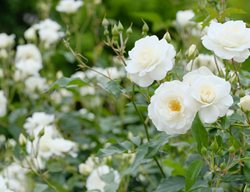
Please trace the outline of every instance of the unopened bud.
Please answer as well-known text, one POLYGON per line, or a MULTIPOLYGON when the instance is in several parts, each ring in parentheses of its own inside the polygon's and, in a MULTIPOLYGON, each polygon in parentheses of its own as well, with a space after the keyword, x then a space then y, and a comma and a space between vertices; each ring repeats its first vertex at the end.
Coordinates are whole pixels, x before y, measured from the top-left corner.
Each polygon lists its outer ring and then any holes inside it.
POLYGON ((216 140, 215 139, 211 145, 211 148, 213 152, 217 152, 218 148, 218 144, 216 140))
POLYGON ((102 22, 102 24, 106 29, 108 27, 109 23, 109 22, 105 17, 102 22))
POLYGON ((112 29, 112 35, 114 36, 118 36, 119 34, 118 28, 117 25, 114 25, 112 29))
POLYGON ((206 147, 203 146, 201 149, 201 153, 202 155, 206 155, 207 151, 206 147))
POLYGON ((131 26, 126 30, 126 34, 129 35, 133 33, 132 26, 131 26))
POLYGON ((27 142, 27 140, 25 136, 21 133, 19 136, 19 142, 20 146, 25 146, 27 142))
POLYGON ((244 112, 246 112, 250 111, 250 95, 247 95, 241 98, 240 99, 239 105, 244 112))
POLYGON ((193 58, 196 56, 196 45, 192 44, 189 48, 186 54, 188 58, 192 59, 193 58))
POLYGON ((171 41, 171 37, 169 33, 170 32, 166 32, 163 37, 167 42, 170 42, 171 41))
POLYGON ((149 28, 146 22, 144 21, 143 20, 144 23, 142 29, 142 33, 143 35, 147 35, 147 34, 149 30, 149 28))
POLYGON ((223 161, 220 165, 220 167, 222 170, 226 168, 226 163, 224 162, 223 161))
POLYGON ((106 28, 104 31, 104 35, 107 36, 109 35, 109 32, 106 28))
POLYGON ((33 142, 35 138, 33 134, 29 136, 29 140, 32 142, 33 142))
POLYGON ((43 127, 42 131, 41 129, 39 133, 38 134, 39 139, 40 138, 44 135, 45 131, 43 127))
POLYGON ((231 146, 228 151, 231 153, 234 153, 235 151, 235 147, 233 146, 231 146))
POLYGON ((122 32, 124 29, 124 28, 120 21, 119 22, 117 28, 118 32, 122 32))

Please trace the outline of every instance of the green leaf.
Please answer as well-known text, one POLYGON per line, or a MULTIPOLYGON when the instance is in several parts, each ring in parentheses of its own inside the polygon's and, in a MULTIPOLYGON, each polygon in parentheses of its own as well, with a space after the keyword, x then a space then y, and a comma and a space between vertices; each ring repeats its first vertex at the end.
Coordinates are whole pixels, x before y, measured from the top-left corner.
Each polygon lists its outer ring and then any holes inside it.
POLYGON ((47 188, 48 190, 48 186, 45 184, 36 183, 35 187, 33 191, 34 192, 44 192, 47 188))
POLYGON ((204 127, 197 114, 193 122, 192 127, 192 134, 197 143, 197 147, 199 152, 201 152, 201 149, 203 146, 206 147, 208 146, 208 135, 207 131, 204 127))
POLYGON ((110 156, 123 153, 126 151, 127 151, 133 147, 133 144, 132 143, 128 141, 125 141, 120 143, 112 145, 111 145, 103 149, 102 149, 98 152, 98 156, 101 157, 110 156))
POLYGON ((141 146, 137 148, 137 152, 133 163, 125 172, 125 174, 135 173, 139 166, 143 163, 144 163, 145 158, 148 152, 148 144, 145 144, 141 145, 141 146))
POLYGON ((155 191, 156 192, 178 192, 183 189, 185 185, 185 181, 183 177, 178 176, 176 177, 170 177, 166 179, 163 179, 155 191))
POLYGON ((185 185, 186 191, 188 191, 196 181, 201 170, 203 166, 203 161, 199 159, 198 160, 194 160, 190 165, 187 170, 185 180, 185 185))
POLYGON ((122 91, 122 89, 120 85, 120 82, 116 80, 111 80, 106 83, 100 83, 100 86, 105 90, 110 93, 116 98, 118 98, 120 95, 122 91))
POLYGON ((81 87, 88 84, 79 78, 71 78, 63 77, 59 79, 53 83, 50 87, 48 91, 50 91, 60 88, 78 87, 81 87))
POLYGON ((149 154, 148 152, 147 157, 152 157, 157 154, 160 148, 161 147, 167 143, 170 137, 170 136, 163 132, 161 133, 154 138, 149 142, 149 154))

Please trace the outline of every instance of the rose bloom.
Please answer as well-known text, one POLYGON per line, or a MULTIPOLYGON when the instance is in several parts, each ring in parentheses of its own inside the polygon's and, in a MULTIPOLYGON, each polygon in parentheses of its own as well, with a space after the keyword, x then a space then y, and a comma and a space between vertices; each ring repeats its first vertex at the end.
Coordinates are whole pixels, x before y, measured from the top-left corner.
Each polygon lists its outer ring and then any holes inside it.
POLYGON ((232 59, 236 61, 237 62, 243 62, 248 58, 250 54, 249 50, 250 46, 250 29, 246 28, 246 24, 242 21, 229 21, 222 24, 214 21, 213 20, 208 28, 207 33, 206 35, 202 37, 202 43, 204 47, 212 51, 219 57, 223 59, 231 60, 232 59))
POLYGON ((1 89, 0 92, 0 117, 2 117, 6 115, 7 111, 7 100, 5 96, 3 91, 1 89))
POLYGON ((16 65, 17 63, 22 61, 33 60, 35 62, 42 64, 42 59, 41 54, 38 48, 33 44, 24 44, 26 45, 21 45, 17 46, 17 48, 15 60, 16 65))
POLYGON ((161 80, 166 77, 167 72, 173 68, 174 62, 174 58, 176 54, 174 47, 170 44, 164 39, 159 40, 157 36, 147 36, 135 42, 135 46, 129 53, 129 59, 125 62, 127 63, 126 70, 131 80, 137 84, 142 87, 146 87, 152 84, 154 80, 161 80))
POLYGON ((93 190, 100 190, 98 191, 103 192, 105 191, 105 187, 107 184, 102 180, 101 176, 103 176, 112 172, 114 175, 114 181, 118 186, 120 182, 120 177, 119 173, 115 170, 111 168, 106 165, 103 165, 99 167, 95 169, 94 169, 87 179, 86 183, 86 187, 88 191, 93 190))
POLYGON ((240 97, 240 101, 239 105, 243 111, 247 112, 250 111, 250 95, 247 95, 245 96, 241 98, 240 97))
POLYGON ((202 67, 198 69, 188 73, 183 77, 183 81, 189 83, 191 87, 189 93, 196 101, 200 107, 199 112, 199 116, 202 122, 207 123, 212 123, 216 121, 220 117, 224 116, 228 112, 229 108, 233 103, 233 99, 230 93, 231 87, 230 83, 221 78, 214 75, 207 67, 202 67))
POLYGON ((83 2, 79 0, 78 1, 72 0, 61 0, 57 6, 56 9, 59 12, 61 12, 69 14, 75 13, 83 4, 83 2))
POLYGON ((157 129, 159 131, 163 131, 170 135, 183 134, 187 132, 191 127, 193 121, 198 110, 198 106, 190 94, 190 88, 188 84, 183 82, 177 81, 170 82, 166 82, 160 85, 156 90, 154 94, 151 98, 150 103, 148 107, 148 115, 157 129))
POLYGON ((16 69, 20 71, 22 74, 23 78, 24 78, 30 75, 34 75, 35 76, 39 75, 39 72, 42 68, 42 64, 31 59, 26 59, 28 60, 23 61, 25 60, 19 61, 21 62, 16 63, 16 69))
POLYGON ((180 27, 184 27, 188 25, 194 24, 194 22, 190 20, 195 16, 195 15, 193 11, 191 10, 186 10, 182 11, 178 11, 176 14, 176 21, 177 25, 182 26, 180 27))
POLYGON ((33 135, 35 132, 39 132, 46 126, 51 125, 53 124, 55 120, 55 116, 53 114, 49 114, 42 112, 36 112, 32 114, 32 116, 27 118, 25 122, 24 127, 26 131, 29 135, 33 135))
MULTIPOLYGON (((195 59, 191 61, 186 65, 186 69, 187 71, 191 71, 195 69, 197 69, 203 66, 205 66, 211 70, 214 74, 218 74, 218 70, 216 65, 215 60, 213 55, 201 54, 199 54, 195 59)), ((223 63, 218 59, 217 58, 217 62, 219 70, 224 73, 225 71, 225 67, 223 63)))
POLYGON ((46 79, 39 76, 31 76, 27 78, 24 83, 25 84, 26 92, 27 94, 33 98, 38 98, 38 95, 35 93, 44 91, 49 88, 48 87, 48 86, 46 82, 46 79))
POLYGON ((58 23, 50 19, 46 19, 35 25, 36 30, 37 29, 40 40, 42 41, 46 49, 47 48, 51 46, 51 45, 55 43, 64 36, 64 33, 60 31, 61 27, 58 23))
POLYGON ((11 47, 14 43, 15 35, 11 34, 13 35, 8 35, 5 33, 0 33, 0 49, 5 49, 11 47))
POLYGON ((0 175, 0 191, 7 192, 15 192, 9 189, 8 188, 6 179, 4 178, 0 175))

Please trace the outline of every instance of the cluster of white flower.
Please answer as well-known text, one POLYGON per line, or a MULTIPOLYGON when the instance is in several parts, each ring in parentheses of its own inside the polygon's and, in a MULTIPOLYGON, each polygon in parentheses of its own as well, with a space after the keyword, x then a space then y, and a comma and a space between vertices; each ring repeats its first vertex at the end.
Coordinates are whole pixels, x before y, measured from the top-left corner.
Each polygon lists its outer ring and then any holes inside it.
POLYGON ((10 190, 8 186, 7 187, 7 183, 5 179, 0 175, 0 191, 7 192, 15 192, 11 190, 10 190))
POLYGON ((18 82, 18 80, 22 80, 28 77, 29 76, 38 76, 39 74, 39 72, 42 68, 42 57, 40 52, 36 45, 32 44, 24 44, 26 45, 21 45, 17 46, 17 48, 15 60, 15 66, 17 70, 16 70, 15 74, 15 78, 18 82))
MULTIPOLYGON (((25 121, 24 127, 29 135, 34 136, 34 141, 32 142, 28 142, 27 145, 27 152, 32 156, 34 152, 35 151, 38 155, 38 159, 42 160, 46 160, 54 156, 62 156, 65 154, 69 154, 73 156, 74 158, 76 155, 76 151, 77 147, 75 143, 71 141, 64 139, 56 128, 54 121, 55 119, 54 115, 47 114, 43 112, 35 112, 31 117, 27 118, 26 123, 25 121), (35 150, 33 147, 36 146, 35 150)), ((43 168, 44 164, 40 163, 39 168, 43 168)))
POLYGON ((116 183, 117 185, 118 186, 120 182, 120 174, 114 169, 104 164, 105 160, 106 159, 102 159, 102 160, 96 157, 92 156, 89 156, 85 163, 81 163, 79 166, 79 170, 80 174, 85 175, 89 175, 86 181, 86 184, 87 190, 99 190, 102 192, 106 191, 105 190, 105 187, 108 185, 102 177, 108 174, 113 173, 113 179, 112 183, 116 183))
POLYGON ((151 102, 148 108, 148 113, 149 117, 159 131, 164 131, 168 134, 182 134, 187 132, 191 127, 194 118, 197 112, 199 112, 200 119, 205 123, 213 123, 220 117, 224 116, 228 111, 229 107, 233 104, 233 100, 230 94, 231 85, 223 79, 216 76, 206 67, 202 67, 185 75, 183 79, 183 82, 177 81, 168 82, 164 83, 157 88, 154 95, 151 99, 151 102))
POLYGON ((56 9, 59 13, 60 12, 68 14, 72 14, 76 12, 83 4, 83 1, 79 0, 61 0, 57 6, 56 5, 56 9))
POLYGON ((24 45, 19 45, 17 48, 15 62, 15 66, 16 70, 14 74, 14 79, 17 81, 23 81, 24 79, 24 85, 25 85, 28 96, 35 98, 37 98, 38 97, 37 92, 41 92, 45 90, 48 86, 45 79, 40 76, 39 72, 42 68, 43 67, 42 62, 42 57, 40 52, 36 45, 32 44, 26 44, 24 45))
MULTIPOLYGON (((250 47, 250 29, 246 27, 245 23, 241 21, 229 21, 223 24, 212 21, 206 33, 202 38, 202 42, 204 46, 215 53, 221 59, 208 55, 201 54, 187 64, 186 69, 191 72, 187 73, 183 78, 183 82, 179 81, 166 82, 162 84, 156 89, 155 93, 151 98, 151 102, 148 108, 148 113, 149 117, 159 131, 164 131, 169 134, 181 134, 185 133, 190 129, 197 112, 200 118, 203 123, 214 123, 220 117, 226 115, 230 107, 233 103, 233 99, 230 93, 231 87, 230 83, 212 73, 219 74, 218 71, 225 75, 225 69, 224 65, 220 59, 234 60, 238 62, 243 62, 249 57, 250 53, 249 49, 250 47), (232 32, 228 35, 228 31, 232 32)), ((167 43, 164 39, 160 40, 155 36, 147 36, 135 42, 135 47, 129 53, 126 69, 131 80, 142 87, 146 87, 152 84, 154 80, 160 80, 164 79, 168 71, 172 69, 174 64, 175 51, 173 46, 167 43)), ((177 23, 183 27, 193 23, 190 19, 195 16, 192 11, 177 12, 177 23)), ((242 105, 248 98, 246 97, 241 100, 242 105)))
POLYGON ((36 24, 35 24, 25 31, 24 36, 26 40, 35 41, 33 40, 37 39, 37 33, 38 35, 40 40, 43 44, 45 48, 49 48, 49 47, 57 42, 64 36, 64 34, 61 30, 61 26, 56 22, 50 19, 46 19, 42 21, 36 24))
POLYGON ((11 164, 3 169, 0 174, 0 191, 7 192, 17 192, 15 191, 22 192, 30 192, 28 178, 26 175, 28 173, 28 169, 22 167, 19 163, 15 162, 11 164))

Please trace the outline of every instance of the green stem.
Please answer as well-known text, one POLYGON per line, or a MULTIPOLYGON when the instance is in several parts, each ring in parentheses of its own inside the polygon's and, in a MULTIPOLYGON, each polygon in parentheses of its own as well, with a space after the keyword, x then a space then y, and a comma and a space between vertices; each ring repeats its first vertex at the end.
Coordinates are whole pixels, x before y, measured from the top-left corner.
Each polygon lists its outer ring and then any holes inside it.
MULTIPOLYGON (((131 99, 133 105, 137 113, 140 118, 140 119, 143 124, 146 135, 148 142, 150 141, 149 133, 148 131, 148 127, 145 121, 143 116, 137 107, 135 101, 134 97, 135 93, 135 87, 133 84, 133 91, 131 99)), ((157 165, 160 171, 164 178, 166 177, 166 176, 163 169, 160 164, 156 156, 153 157, 153 158, 157 165)))

